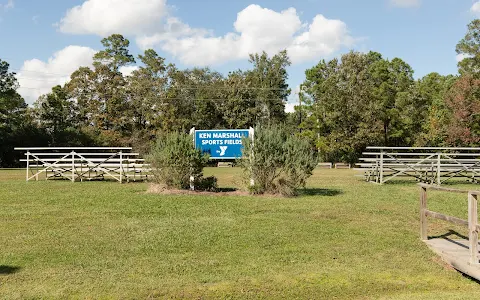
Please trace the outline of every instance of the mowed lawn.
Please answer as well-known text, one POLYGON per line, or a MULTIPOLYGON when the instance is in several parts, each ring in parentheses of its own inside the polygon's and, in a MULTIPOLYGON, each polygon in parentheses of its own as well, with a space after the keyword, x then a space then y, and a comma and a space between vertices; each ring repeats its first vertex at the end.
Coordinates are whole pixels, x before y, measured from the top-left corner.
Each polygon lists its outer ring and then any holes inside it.
MULTIPOLYGON (((480 298, 480 285, 444 265, 419 239, 419 189, 414 182, 398 182, 381 186, 364 182, 351 170, 319 170, 315 172, 302 196, 295 198, 252 197, 242 196, 189 196, 145 194, 147 183, 84 182, 75 184, 67 181, 24 182, 24 171, 0 170, 0 298, 10 299, 41 298, 119 299, 186 298, 361 299, 473 299, 480 298)), ((466 196, 433 192, 429 196, 429 208, 466 219, 466 196)), ((232 187, 238 183, 239 170, 234 168, 211 168, 205 174, 218 176, 222 187, 232 187)), ((431 222, 429 234, 445 234, 450 230, 462 231, 443 222, 431 222)), ((458 187, 474 189, 475 185, 461 185, 458 187)))

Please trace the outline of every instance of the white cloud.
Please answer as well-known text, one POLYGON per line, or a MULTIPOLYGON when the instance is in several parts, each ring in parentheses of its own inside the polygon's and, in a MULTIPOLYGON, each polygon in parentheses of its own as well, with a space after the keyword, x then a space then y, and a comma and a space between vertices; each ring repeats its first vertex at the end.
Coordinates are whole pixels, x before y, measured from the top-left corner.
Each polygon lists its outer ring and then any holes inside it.
POLYGON ((285 112, 287 113, 291 113, 295 112, 295 106, 299 104, 297 103, 286 103, 285 108, 285 112))
POLYGON ((166 0, 137 0, 133 1, 119 0, 87 0, 82 5, 76 6, 68 10, 58 25, 61 32, 75 34, 94 34, 104 37, 116 33, 127 35, 137 35, 143 32, 148 33, 154 33, 161 26, 160 22, 167 12, 166 0))
POLYGON ((119 68, 119 70, 122 74, 124 76, 129 76, 135 71, 139 69, 139 67, 137 66, 123 66, 119 68))
POLYGON ((0 9, 1 9, 5 11, 7 11, 14 8, 15 6, 14 1, 12 0, 8 0, 5 4, 1 4, 0 2, 0 9))
POLYGON ((36 15, 32 17, 32 22, 37 25, 39 20, 40 16, 36 15))
POLYGON ((292 45, 288 49, 292 61, 300 61, 300 62, 330 55, 332 54, 344 46, 350 46, 354 44, 354 39, 349 34, 346 24, 339 20, 330 20, 321 15, 317 15, 309 26, 309 30, 298 36, 294 40, 292 45))
POLYGON ((459 62, 466 58, 470 57, 470 55, 462 53, 457 55, 456 56, 456 61, 459 62))
POLYGON ((480 16, 480 1, 478 1, 474 3, 470 9, 470 10, 472 13, 478 15, 476 16, 480 16))
POLYGON ((150 36, 143 36, 137 39, 139 46, 144 48, 157 46, 181 60, 184 64, 205 66, 233 60, 246 59, 250 53, 258 53, 264 51, 271 55, 287 48, 293 63, 298 63, 331 55, 342 48, 353 45, 355 39, 350 36, 346 24, 339 20, 328 19, 321 15, 317 15, 310 24, 302 23, 295 8, 291 8, 278 12, 255 5, 251 5, 239 12, 234 24, 235 32, 230 32, 222 36, 214 36, 205 30, 191 28, 177 19, 175 20, 177 30, 173 35, 171 31, 166 31, 170 34, 160 33, 150 36))
POLYGON ((408 8, 411 7, 416 7, 420 6, 421 2, 421 0, 390 0, 390 3, 395 6, 398 7, 408 8))
POLYGON ((154 34, 150 35, 141 34, 137 36, 137 43, 141 49, 146 49, 153 48, 155 45, 181 37, 199 35, 205 35, 209 33, 207 30, 201 29, 195 29, 185 24, 175 17, 168 17, 165 22, 162 29, 158 32, 154 34))
POLYGON ((19 92, 25 99, 28 104, 32 104, 41 95, 50 92, 52 87, 56 85, 62 85, 68 81, 71 73, 82 66, 91 66, 93 62, 93 55, 97 52, 89 47, 73 46, 69 46, 55 53, 46 62, 36 59, 29 60, 25 61, 17 76, 20 86, 19 92))
POLYGON ((4 5, 3 6, 4 10, 7 10, 12 9, 16 6, 15 5, 13 0, 8 0, 8 2, 4 5))
POLYGON ((300 85, 298 85, 293 88, 291 93, 288 98, 288 102, 285 105, 285 112, 290 113, 295 112, 295 106, 297 106, 299 105, 299 101, 300 85))
POLYGON ((160 49, 172 55, 186 65, 204 66, 218 64, 235 60, 246 59, 250 53, 258 53, 264 51, 271 55, 275 54, 282 50, 287 49, 294 64, 310 60, 316 60, 323 57, 332 55, 343 47, 351 47, 354 42, 345 23, 339 20, 331 20, 318 13, 310 24, 302 22, 296 9, 292 7, 279 12, 253 4, 239 12, 233 26, 235 31, 219 36, 214 35, 211 30, 200 28, 193 28, 171 14, 168 9, 167 0, 138 0, 134 1, 116 0, 87 0, 81 5, 74 7, 67 11, 65 15, 58 24, 61 32, 76 34, 94 34, 104 37, 113 33, 118 33, 135 38, 138 45, 141 49, 154 48, 160 49))

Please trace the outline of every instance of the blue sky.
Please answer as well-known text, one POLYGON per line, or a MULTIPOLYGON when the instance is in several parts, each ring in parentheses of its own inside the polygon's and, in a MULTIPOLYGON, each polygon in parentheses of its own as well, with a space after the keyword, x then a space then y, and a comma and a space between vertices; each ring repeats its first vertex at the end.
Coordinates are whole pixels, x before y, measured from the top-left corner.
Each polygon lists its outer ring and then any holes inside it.
POLYGON ((457 72, 455 45, 465 34, 467 24, 480 15, 480 5, 471 0, 306 0, 289 1, 285 0, 234 0, 230 1, 208 0, 203 1, 185 0, 61 0, 0 0, 0 58, 9 62, 13 70, 19 73, 18 77, 22 88, 20 92, 30 104, 40 94, 47 92, 51 86, 65 81, 74 69, 91 63, 91 53, 101 48, 101 37, 116 32, 124 34, 131 42, 131 53, 138 54, 145 48, 152 47, 169 62, 173 62, 182 68, 197 66, 208 66, 225 74, 229 71, 248 67, 247 52, 265 50, 271 54, 282 48, 291 49, 293 65, 289 70, 291 87, 295 88, 303 81, 305 69, 313 66, 321 59, 329 59, 340 55, 352 49, 362 51, 375 50, 388 58, 399 57, 411 65, 415 71, 415 77, 419 78, 431 72, 453 74, 457 72))

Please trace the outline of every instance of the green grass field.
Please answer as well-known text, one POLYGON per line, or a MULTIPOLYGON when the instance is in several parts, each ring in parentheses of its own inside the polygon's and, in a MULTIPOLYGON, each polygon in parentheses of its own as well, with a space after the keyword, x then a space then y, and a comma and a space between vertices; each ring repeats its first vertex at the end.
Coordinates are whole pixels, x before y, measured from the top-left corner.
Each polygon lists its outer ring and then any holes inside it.
MULTIPOLYGON (((197 298, 350 299, 474 299, 480 297, 480 285, 444 265, 419 239, 418 197, 419 189, 414 182, 396 182, 382 186, 367 183, 356 177, 353 170, 316 170, 302 196, 295 198, 279 198, 236 196, 190 196, 145 194, 147 183, 84 182, 75 184, 67 181, 24 182, 24 171, 2 170, 0 176, 0 298, 10 299, 55 298, 108 299, 197 298)), ((429 208, 466 219, 466 197, 460 195, 430 192, 429 208)), ((217 175, 222 188, 236 186, 239 170, 232 168, 206 169, 206 175, 217 175)), ((464 234, 460 229, 441 222, 431 222, 429 234, 436 235, 454 230, 464 234)), ((458 187, 474 189, 473 184, 458 187)))

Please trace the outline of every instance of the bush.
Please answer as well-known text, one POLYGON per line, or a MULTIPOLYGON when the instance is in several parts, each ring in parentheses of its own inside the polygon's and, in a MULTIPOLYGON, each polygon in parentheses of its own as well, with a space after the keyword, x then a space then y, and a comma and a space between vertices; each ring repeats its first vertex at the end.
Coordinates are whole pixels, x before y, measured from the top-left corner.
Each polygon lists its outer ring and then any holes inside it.
POLYGON ((196 190, 207 191, 214 192, 218 191, 217 178, 213 176, 210 176, 210 177, 203 178, 205 177, 195 178, 194 185, 196 190))
POLYGON ((190 189, 190 176, 195 177, 195 189, 211 190, 216 188, 216 178, 203 178, 203 169, 208 162, 209 156, 202 154, 200 150, 195 149, 191 136, 184 133, 174 132, 161 135, 157 140, 150 153, 147 157, 147 161, 151 164, 154 181, 170 189, 190 189))
POLYGON ((244 139, 244 145, 243 156, 238 162, 244 172, 245 182, 252 193, 257 194, 269 193, 290 196, 296 195, 298 189, 305 186, 307 180, 312 174, 313 169, 317 166, 317 160, 316 155, 308 141, 297 136, 288 134, 286 129, 281 126, 270 126, 266 127, 256 127, 253 144, 250 139, 244 139), (250 179, 254 179, 254 185, 250 186, 250 179))

